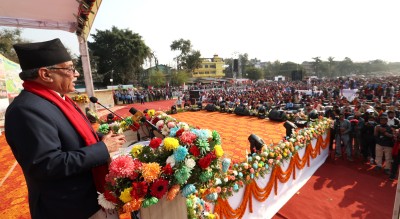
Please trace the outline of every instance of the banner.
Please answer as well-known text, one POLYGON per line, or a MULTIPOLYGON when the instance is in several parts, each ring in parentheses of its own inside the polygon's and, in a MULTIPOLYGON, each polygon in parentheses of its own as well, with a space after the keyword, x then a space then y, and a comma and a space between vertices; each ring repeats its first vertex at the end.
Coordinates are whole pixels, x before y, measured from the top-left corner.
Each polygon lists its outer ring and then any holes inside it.
POLYGON ((2 55, 0 53, 0 129, 3 129, 4 123, 4 114, 6 109, 11 101, 19 94, 22 89, 22 81, 18 75, 21 71, 20 65, 16 63, 11 61, 2 55))

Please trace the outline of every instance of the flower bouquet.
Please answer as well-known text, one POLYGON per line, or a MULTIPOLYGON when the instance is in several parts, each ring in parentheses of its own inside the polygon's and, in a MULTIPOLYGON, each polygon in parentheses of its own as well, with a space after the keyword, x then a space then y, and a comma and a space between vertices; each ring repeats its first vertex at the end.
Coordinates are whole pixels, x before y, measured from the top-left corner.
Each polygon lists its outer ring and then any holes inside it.
MULTIPOLYGON (((151 139, 148 146, 138 144, 133 146, 129 154, 120 156, 112 160, 106 180, 106 189, 105 193, 99 195, 99 202, 102 207, 106 209, 117 209, 122 212, 129 212, 145 208, 158 203, 161 198, 166 197, 167 200, 173 200, 178 193, 187 198, 193 198, 193 195, 197 196, 199 190, 209 187, 209 184, 215 175, 220 173, 222 163, 220 159, 223 155, 220 136, 216 131, 191 127, 185 123, 179 122, 164 113, 159 113, 152 117, 152 121, 160 129, 165 137, 164 139, 156 138, 151 139)), ((194 198, 192 204, 193 208, 198 205, 206 205, 200 199, 194 198)), ((194 214, 194 210, 187 210, 191 212, 194 214)), ((206 214, 212 216, 212 214, 208 213, 206 214)))
POLYGON ((76 95, 71 97, 72 100, 78 103, 88 103, 89 101, 89 99, 87 95, 83 94, 78 94, 76 95))

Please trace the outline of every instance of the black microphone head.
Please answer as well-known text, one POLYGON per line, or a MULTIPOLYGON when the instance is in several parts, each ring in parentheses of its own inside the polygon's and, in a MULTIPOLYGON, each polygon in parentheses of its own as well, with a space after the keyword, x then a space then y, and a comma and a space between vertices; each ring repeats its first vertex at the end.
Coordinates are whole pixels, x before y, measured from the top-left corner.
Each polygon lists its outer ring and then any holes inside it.
POLYGON ((98 98, 97 98, 93 96, 89 98, 92 103, 97 103, 98 102, 98 98))
POLYGON ((132 106, 129 110, 129 112, 133 115, 135 115, 137 112, 138 111, 134 108, 132 106))

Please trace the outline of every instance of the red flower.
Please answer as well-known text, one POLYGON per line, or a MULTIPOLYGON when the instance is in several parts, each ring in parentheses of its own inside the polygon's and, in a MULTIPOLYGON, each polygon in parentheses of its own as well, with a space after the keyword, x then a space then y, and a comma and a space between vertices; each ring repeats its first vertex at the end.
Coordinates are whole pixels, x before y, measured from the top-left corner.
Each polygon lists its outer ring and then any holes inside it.
POLYGON ((132 188, 131 195, 134 199, 138 199, 143 197, 147 194, 148 188, 148 186, 146 182, 142 181, 143 182, 133 182, 132 184, 132 188))
POLYGON ((199 159, 198 163, 199 165, 202 169, 206 169, 216 157, 214 153, 212 152, 208 154, 204 157, 199 159))
POLYGON ((104 198, 108 201, 115 203, 119 203, 118 202, 117 196, 116 198, 113 193, 110 192, 112 191, 105 190, 103 196, 104 194, 104 198))
POLYGON ((160 119, 157 117, 156 117, 152 120, 152 124, 154 124, 155 125, 160 119))
POLYGON ((189 151, 193 156, 198 157, 200 155, 200 151, 198 147, 194 145, 191 147, 190 147, 189 151))
POLYGON ((170 175, 173 174, 173 170, 170 164, 168 163, 167 165, 162 168, 162 170, 166 175, 170 175))
POLYGON ((149 146, 154 149, 158 148, 161 144, 162 140, 163 139, 159 138, 156 137, 154 138, 150 141, 149 146))
POLYGON ((179 137, 180 137, 185 130, 182 128, 180 129, 176 132, 176 136, 179 137))
POLYGON ((138 131, 140 127, 140 124, 136 122, 134 122, 134 124, 130 126, 130 129, 133 131, 138 131))
POLYGON ((151 185, 150 192, 151 195, 159 199, 161 199, 166 193, 168 189, 168 181, 164 179, 158 179, 151 185))

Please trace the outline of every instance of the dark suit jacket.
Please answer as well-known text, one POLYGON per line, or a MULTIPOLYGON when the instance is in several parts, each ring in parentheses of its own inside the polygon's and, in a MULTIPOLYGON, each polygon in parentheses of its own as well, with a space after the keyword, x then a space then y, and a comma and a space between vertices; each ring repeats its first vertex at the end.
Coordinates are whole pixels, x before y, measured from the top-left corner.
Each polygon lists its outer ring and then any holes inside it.
POLYGON ((91 172, 91 168, 107 163, 110 157, 106 147, 102 141, 88 147, 58 107, 54 104, 36 95, 23 90, 20 95, 13 101, 7 109, 5 117, 5 131, 6 139, 12 150, 15 157, 22 168, 28 186, 30 211, 33 219, 72 219, 87 218, 100 209, 97 200, 97 194, 91 172))

